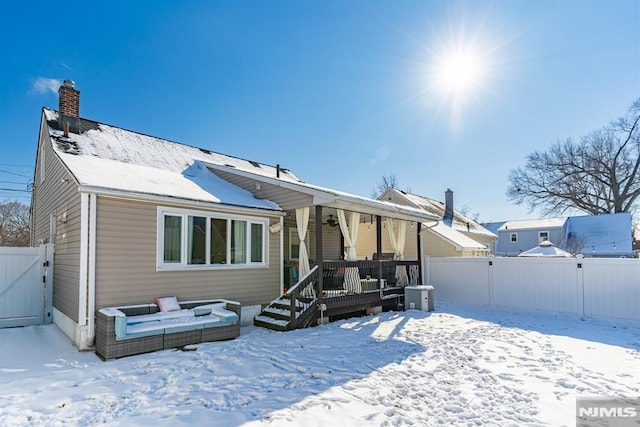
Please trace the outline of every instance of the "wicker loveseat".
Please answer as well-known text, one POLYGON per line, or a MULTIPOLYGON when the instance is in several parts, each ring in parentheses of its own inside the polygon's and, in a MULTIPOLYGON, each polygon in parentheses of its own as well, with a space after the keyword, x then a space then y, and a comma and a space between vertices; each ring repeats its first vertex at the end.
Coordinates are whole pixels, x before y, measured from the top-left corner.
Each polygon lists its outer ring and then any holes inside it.
POLYGON ((148 304, 100 308, 96 314, 96 333, 95 352, 104 360, 167 349, 205 342, 233 339, 240 335, 240 303, 232 301, 218 299, 212 300, 188 301, 179 303, 180 310, 168 312, 161 312, 157 304, 148 304))

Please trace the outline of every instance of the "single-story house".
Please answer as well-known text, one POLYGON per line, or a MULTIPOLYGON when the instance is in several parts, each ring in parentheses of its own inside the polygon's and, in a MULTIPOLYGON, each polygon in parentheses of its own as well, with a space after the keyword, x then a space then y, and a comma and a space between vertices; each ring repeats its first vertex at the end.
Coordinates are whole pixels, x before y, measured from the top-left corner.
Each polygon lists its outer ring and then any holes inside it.
MULTIPOLYGON (((289 318, 273 321, 285 329, 303 326, 322 314, 326 317, 358 309, 382 306, 399 301, 407 281, 395 279, 381 263, 358 264, 355 247, 360 216, 375 218, 380 242, 382 222, 422 224, 439 220, 421 209, 384 202, 305 183, 290 170, 138 133, 80 117, 79 110, 80 93, 68 79, 59 90, 59 110, 42 108, 31 208, 31 244, 55 243, 53 290, 53 321, 81 350, 94 346, 96 311, 104 307, 151 303, 156 297, 177 296, 179 300, 222 298, 241 302, 243 323, 249 322, 289 291, 291 311, 289 318), (291 270, 287 263, 297 260, 297 282, 306 285, 305 312, 294 314, 296 300, 302 293, 299 285, 285 292, 285 277, 291 270), (330 278, 333 284, 350 287, 350 292, 334 291, 336 298, 330 301, 322 283, 330 278), (364 293, 375 285, 374 292, 364 293), (335 228, 333 218, 340 224, 335 228)), ((421 266, 417 259, 395 263, 392 268, 411 269, 413 282, 421 283, 421 266)), ((418 239, 408 246, 420 247, 418 239)))
MULTIPOLYGON (((425 223, 421 229, 422 254, 427 256, 444 257, 457 257, 486 256, 492 253, 497 235, 488 230, 473 220, 455 210, 453 206, 453 191, 449 189, 445 192, 445 203, 436 200, 394 188, 388 188, 378 199, 384 201, 423 210, 427 213, 441 219, 430 223, 425 223)), ((361 227, 358 248, 360 256, 372 256, 375 251, 376 237, 365 217, 365 227, 361 227)), ((387 233, 383 235, 382 248, 383 252, 393 252, 393 246, 387 233)), ((407 231, 407 239, 413 239, 417 232, 416 228, 412 228, 407 231)), ((409 247, 404 256, 416 256, 415 248, 409 247)))

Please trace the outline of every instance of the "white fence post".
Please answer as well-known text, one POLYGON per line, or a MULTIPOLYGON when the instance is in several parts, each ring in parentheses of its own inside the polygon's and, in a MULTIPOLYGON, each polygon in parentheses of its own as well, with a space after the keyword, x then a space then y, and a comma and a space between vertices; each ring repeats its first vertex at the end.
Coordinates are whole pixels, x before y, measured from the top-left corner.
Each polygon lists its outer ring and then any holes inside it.
POLYGON ((489 305, 495 305, 495 276, 494 271, 495 265, 495 257, 489 255, 488 264, 488 277, 489 301, 489 305))
POLYGON ((576 267, 576 279, 577 301, 578 314, 582 319, 585 315, 585 311, 584 278, 584 268, 583 257, 577 259, 576 267))
POLYGON ((52 323, 53 319, 52 311, 53 309, 52 303, 53 297, 53 288, 54 266, 54 257, 55 245, 51 243, 43 245, 45 255, 43 258, 43 263, 45 266, 45 292, 44 311, 43 316, 44 314, 43 324, 52 323))

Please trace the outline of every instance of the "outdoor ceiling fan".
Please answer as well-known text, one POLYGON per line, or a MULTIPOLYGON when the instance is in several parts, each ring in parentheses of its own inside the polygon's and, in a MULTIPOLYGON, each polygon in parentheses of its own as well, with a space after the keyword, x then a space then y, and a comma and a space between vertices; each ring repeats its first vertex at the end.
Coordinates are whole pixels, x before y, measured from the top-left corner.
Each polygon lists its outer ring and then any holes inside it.
POLYGON ((332 214, 329 214, 329 218, 327 219, 326 224, 330 226, 331 227, 335 227, 338 225, 338 221, 334 219, 332 214))

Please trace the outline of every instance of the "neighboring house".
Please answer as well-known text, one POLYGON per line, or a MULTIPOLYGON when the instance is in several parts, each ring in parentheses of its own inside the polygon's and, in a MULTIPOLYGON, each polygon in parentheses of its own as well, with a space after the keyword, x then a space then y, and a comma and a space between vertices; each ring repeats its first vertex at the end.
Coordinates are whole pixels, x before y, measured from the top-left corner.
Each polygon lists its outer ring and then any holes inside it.
POLYGON ((557 245, 563 238, 563 228, 566 218, 550 218, 527 220, 522 220, 508 221, 499 223, 483 224, 487 228, 495 231, 498 235, 496 246, 495 255, 502 256, 516 256, 536 246, 543 241, 548 240, 557 245))
MULTIPOLYGON (((322 295, 324 259, 339 259, 343 252, 338 232, 328 231, 327 218, 346 212, 352 226, 360 213, 381 223, 383 218, 419 223, 437 219, 421 210, 399 206, 305 183, 289 170, 173 142, 85 119, 79 116, 79 93, 70 80, 59 89, 59 111, 43 108, 41 119, 32 197, 31 240, 33 245, 45 242, 55 243, 53 290, 53 320, 80 349, 92 348, 95 335, 95 311, 101 307, 148 303, 158 297, 175 295, 181 300, 225 298, 241 302, 243 323, 250 321, 262 308, 281 295, 284 287, 285 262, 302 253, 312 239, 311 258, 315 260, 314 283, 322 295), (301 231, 307 244, 291 242, 289 226, 301 231)), ((380 304, 380 294, 359 296, 359 308, 380 304)), ((333 306, 327 302, 325 316, 331 315, 333 306)), ((341 313, 345 312, 348 298, 342 298, 341 313)), ((317 299, 309 307, 315 311, 320 304, 317 299)), ((422 274, 417 260, 411 263, 422 274)))
POLYGON ((563 232, 566 239, 562 244, 574 253, 581 253, 587 257, 633 257, 633 241, 631 217, 631 213, 617 213, 612 214, 577 216, 567 218, 563 232))
MULTIPOLYGON (((443 257, 470 256, 488 256, 494 246, 497 236, 476 222, 454 210, 453 205, 453 193, 449 188, 445 193, 445 203, 435 200, 393 188, 389 188, 378 198, 380 200, 420 209, 442 220, 422 224, 420 230, 421 251, 423 255, 443 257)), ((361 227, 358 250, 361 255, 375 253, 375 236, 370 226, 361 227)), ((383 236, 382 247, 382 252, 393 252, 388 236, 383 236)), ((405 252, 406 255, 411 256, 417 255, 418 248, 414 246, 408 246, 405 252)), ((407 229, 408 241, 412 241, 417 232, 417 228, 407 229)))
POLYGON ((498 240, 496 248, 496 255, 509 256, 517 256, 521 253, 536 247, 542 241, 549 240, 555 245, 573 254, 580 253, 588 257, 633 257, 633 242, 631 217, 629 213, 576 216, 568 217, 510 221, 487 224, 483 224, 498 233, 498 240))

